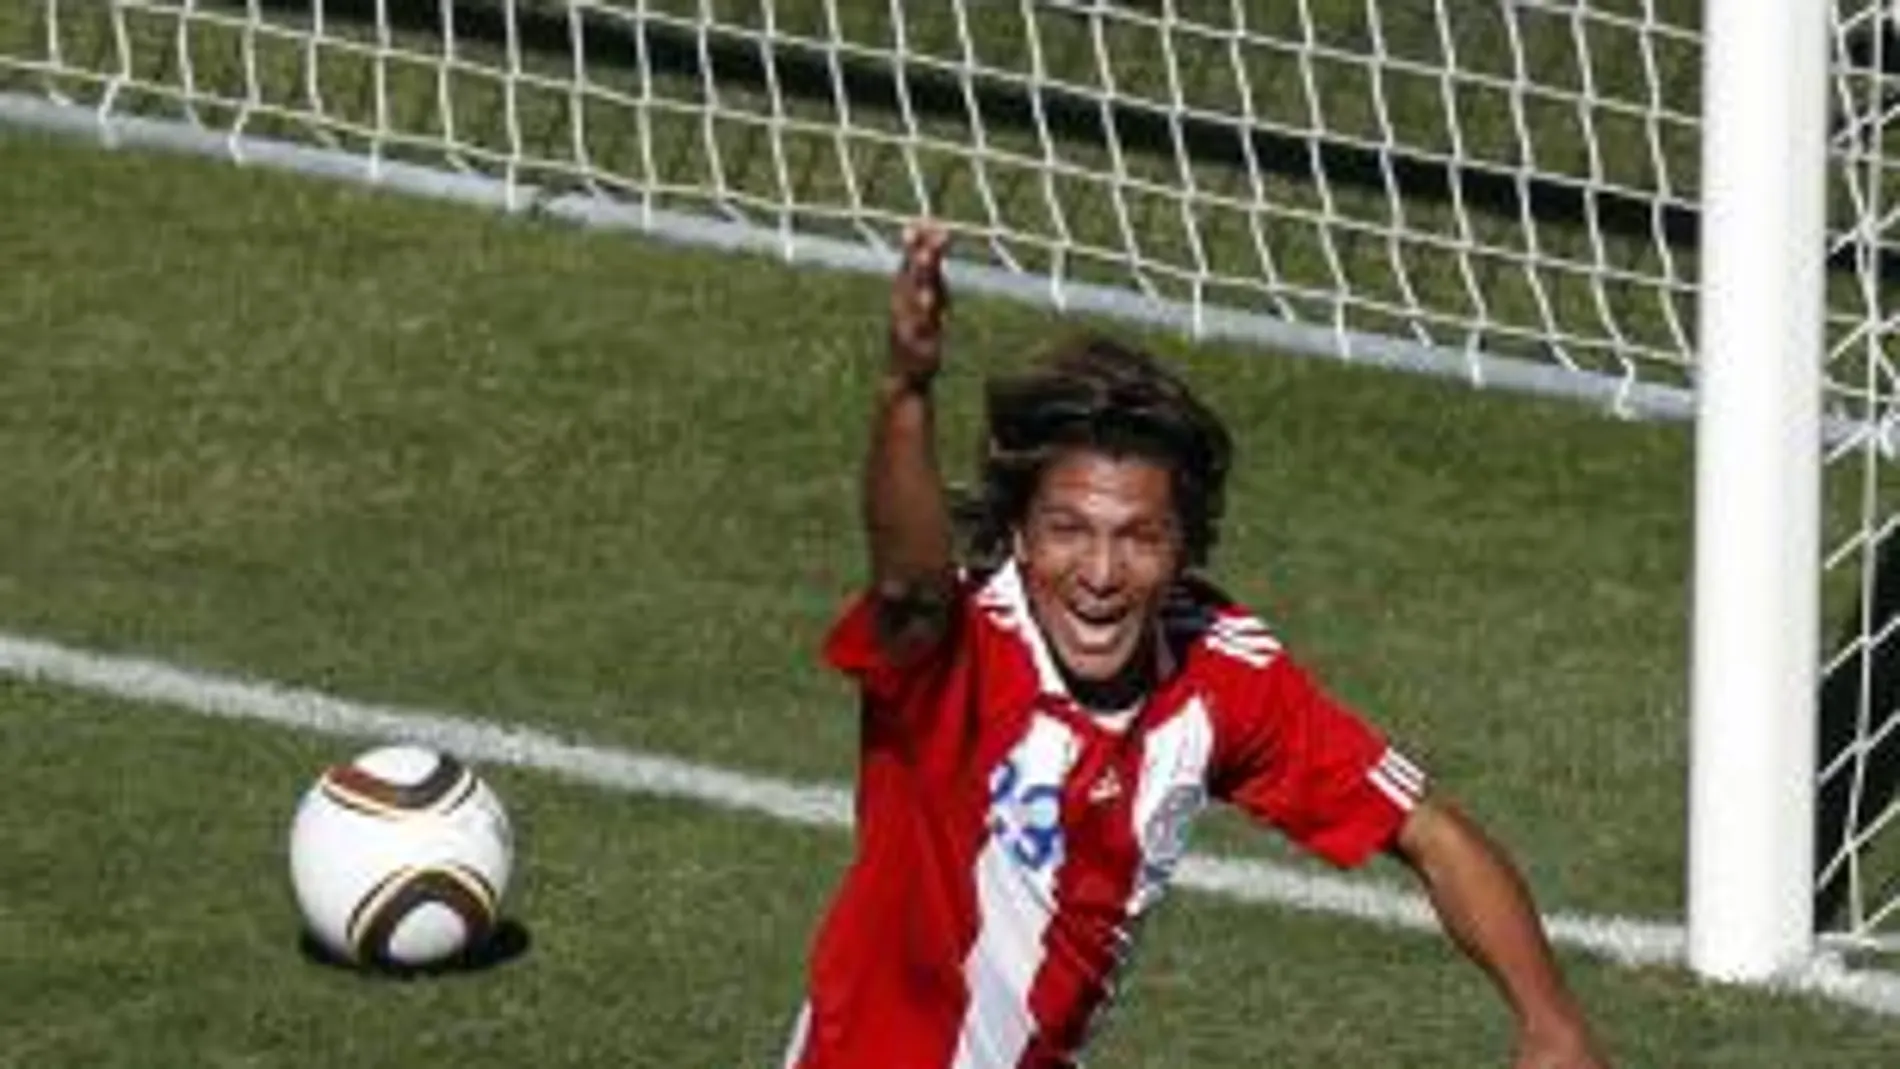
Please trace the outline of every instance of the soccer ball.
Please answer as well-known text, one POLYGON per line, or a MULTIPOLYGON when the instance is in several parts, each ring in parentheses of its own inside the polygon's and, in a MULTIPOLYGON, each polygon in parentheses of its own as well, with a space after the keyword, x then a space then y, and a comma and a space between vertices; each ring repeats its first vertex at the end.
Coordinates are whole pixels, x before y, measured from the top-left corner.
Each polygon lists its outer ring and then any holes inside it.
POLYGON ((416 745, 376 747, 324 772, 301 798, 290 831, 289 866, 294 894, 307 932, 336 960, 363 966, 403 969, 437 966, 459 959, 479 948, 494 931, 513 865, 513 841, 509 820, 498 795, 471 769, 450 755, 416 745))

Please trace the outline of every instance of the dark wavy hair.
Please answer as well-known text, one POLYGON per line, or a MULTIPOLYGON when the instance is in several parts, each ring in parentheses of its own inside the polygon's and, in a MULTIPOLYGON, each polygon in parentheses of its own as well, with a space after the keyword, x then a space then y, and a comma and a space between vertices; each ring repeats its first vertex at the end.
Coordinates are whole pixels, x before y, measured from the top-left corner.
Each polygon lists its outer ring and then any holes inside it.
POLYGON ((957 516, 970 564, 999 564, 1009 554, 1012 532, 1023 522, 1046 467, 1061 454, 1079 449, 1155 461, 1171 471, 1173 497, 1189 567, 1204 566, 1217 539, 1232 448, 1229 432, 1216 414, 1197 399, 1182 379, 1149 354, 1099 335, 1088 334, 1067 338, 1044 354, 1026 374, 992 378, 986 385, 986 432, 980 464, 980 483, 959 502, 957 516))

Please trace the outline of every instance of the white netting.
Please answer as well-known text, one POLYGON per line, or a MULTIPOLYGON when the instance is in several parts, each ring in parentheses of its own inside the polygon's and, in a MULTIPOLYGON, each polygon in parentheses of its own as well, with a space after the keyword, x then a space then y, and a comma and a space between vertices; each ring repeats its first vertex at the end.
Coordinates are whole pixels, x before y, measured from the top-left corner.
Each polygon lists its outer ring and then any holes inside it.
MULTIPOLYGON (((926 212, 954 223, 964 251, 1057 298, 1085 283, 1180 303, 1193 321, 1237 310, 1311 328, 1282 338, 1344 355, 1389 342, 1483 374, 1479 352, 1527 361, 1545 387, 1595 393, 1691 388, 1702 48, 1698 0, 932 0, 18 0, 0 7, 0 93, 331 149, 357 159, 406 162, 502 180, 517 202, 574 192, 638 209, 684 212, 782 238, 819 236, 881 251, 901 221, 926 212)), ((1826 923, 1855 938, 1897 926, 1900 832, 1881 835, 1898 815, 1900 571, 1880 567, 1896 521, 1885 438, 1841 433, 1829 451, 1828 619, 1841 623, 1824 697, 1819 865, 1826 923)), ((1830 231, 1829 406, 1850 425, 1891 416, 1894 190, 1885 135, 1900 97, 1891 4, 1842 1, 1837 26, 1830 231)))
MULTIPOLYGON (((1826 546, 1826 587, 1829 618, 1842 626, 1830 645, 1821 705, 1821 769, 1817 847, 1822 924, 1860 942, 1900 932, 1900 829, 1891 828, 1900 818, 1900 543, 1893 538, 1900 516, 1890 427, 1886 435, 1857 435, 1827 450, 1830 507, 1826 546)), ((1895 417, 1896 283, 1900 277, 1900 101, 1900 40, 1891 3, 1853 3, 1837 9, 1830 143, 1829 395, 1837 411, 1857 421, 1889 422, 1895 417)))
POLYGON ((924 3, 823 0, 195 0, 32 0, 25 15, 0 16, 0 84, 130 111, 324 144, 745 221, 774 231, 830 234, 881 245, 899 219, 935 213, 975 238, 961 248, 1059 290, 1066 281, 1098 282, 1208 308, 1254 311, 1316 327, 1317 344, 1345 352, 1355 336, 1406 339, 1453 357, 1481 350, 1632 382, 1677 386, 1685 379, 1699 49, 1692 5, 1627 0, 1392 4, 1369 0, 967 0, 924 3))

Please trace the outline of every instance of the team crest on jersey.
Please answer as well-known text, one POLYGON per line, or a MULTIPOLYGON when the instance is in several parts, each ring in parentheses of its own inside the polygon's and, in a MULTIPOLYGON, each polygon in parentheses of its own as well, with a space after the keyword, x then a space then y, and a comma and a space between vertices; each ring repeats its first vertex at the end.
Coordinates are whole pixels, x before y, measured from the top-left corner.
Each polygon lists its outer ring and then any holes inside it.
POLYGON ((1208 795, 1203 785, 1191 781, 1173 785, 1163 796, 1142 831, 1144 854, 1136 900, 1138 908, 1145 908, 1164 893, 1175 869, 1187 850, 1189 829, 1193 820, 1205 806, 1208 795))

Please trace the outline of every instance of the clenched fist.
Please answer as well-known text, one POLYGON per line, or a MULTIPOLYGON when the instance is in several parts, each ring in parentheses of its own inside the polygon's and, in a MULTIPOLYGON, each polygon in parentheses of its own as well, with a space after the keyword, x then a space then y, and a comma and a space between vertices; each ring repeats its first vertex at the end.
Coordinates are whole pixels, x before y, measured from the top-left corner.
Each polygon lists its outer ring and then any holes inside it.
POLYGON ((939 370, 942 359, 942 326, 949 299, 942 271, 943 256, 950 239, 942 226, 924 219, 905 228, 902 263, 893 280, 890 301, 889 342, 889 371, 915 385, 926 385, 939 370))

